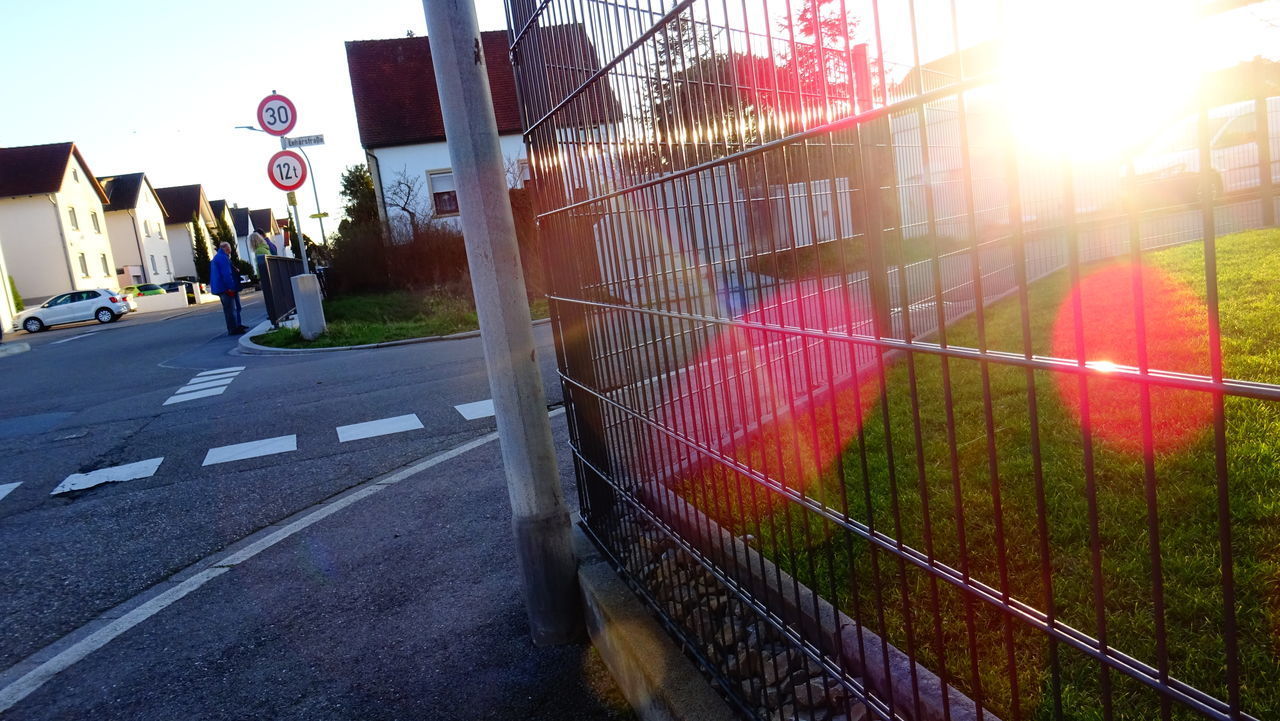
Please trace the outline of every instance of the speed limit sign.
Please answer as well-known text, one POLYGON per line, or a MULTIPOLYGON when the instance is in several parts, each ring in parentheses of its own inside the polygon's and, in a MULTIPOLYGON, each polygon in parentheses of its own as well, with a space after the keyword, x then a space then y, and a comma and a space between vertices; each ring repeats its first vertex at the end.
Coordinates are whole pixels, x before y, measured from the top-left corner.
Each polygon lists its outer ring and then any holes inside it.
POLYGON ((297 118, 296 108, 290 100, 284 96, 272 93, 260 102, 257 113, 257 117, 260 127, 268 133, 277 136, 284 136, 293 129, 296 124, 297 118))
POLYGON ((281 150, 271 157, 268 168, 268 174, 272 183, 282 191, 292 191, 298 189, 304 184, 307 174, 306 164, 298 153, 290 150, 281 150))

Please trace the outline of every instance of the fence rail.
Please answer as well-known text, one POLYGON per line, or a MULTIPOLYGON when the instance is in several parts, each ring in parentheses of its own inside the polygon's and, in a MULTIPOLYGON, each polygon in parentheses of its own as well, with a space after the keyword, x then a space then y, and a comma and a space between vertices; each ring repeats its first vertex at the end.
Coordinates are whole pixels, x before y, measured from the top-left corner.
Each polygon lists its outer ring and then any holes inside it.
MULTIPOLYGON (((1280 717, 1280 495, 1278 331, 1267 309, 1280 302, 1280 239, 1275 226, 1280 130, 1279 66, 1259 60, 1209 74, 1199 94, 1139 127, 1147 137, 1104 151, 1106 132, 1063 153, 1083 132, 1036 140, 1040 127, 1018 123, 1047 82, 1010 66, 1010 48, 1036 53, 996 2, 836 0, 506 0, 584 527, 745 719, 1259 719, 1280 717)), ((1211 27, 1189 9, 1185 29, 1209 46, 1211 27)), ((1200 14, 1238 13, 1238 2, 1199 6, 1200 14)), ((1138 78, 1135 95, 1162 79, 1138 78)))

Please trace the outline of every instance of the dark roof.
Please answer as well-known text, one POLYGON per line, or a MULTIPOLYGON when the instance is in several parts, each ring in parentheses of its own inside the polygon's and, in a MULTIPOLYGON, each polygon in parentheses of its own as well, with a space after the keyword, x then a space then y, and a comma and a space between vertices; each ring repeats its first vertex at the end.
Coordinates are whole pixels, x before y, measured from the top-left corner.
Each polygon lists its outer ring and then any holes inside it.
POLYGON ((245 208, 233 207, 231 210, 232 221, 234 231, 237 237, 244 237, 249 235, 252 230, 249 224, 249 209, 245 208))
POLYGON ((210 206, 215 219, 222 216, 226 212, 228 205, 227 200, 223 199, 221 200, 216 200, 210 201, 210 206))
POLYGON ((163 188, 157 188, 156 192, 166 210, 165 217, 166 224, 179 224, 191 222, 192 218, 199 214, 202 198, 202 188, 198 183, 193 185, 175 186, 163 188))
MULTIPOLYGON (((445 137, 428 37, 346 42, 346 49, 353 96, 362 147, 373 148, 443 141, 445 137)), ((481 32, 481 39, 499 134, 521 133, 522 129, 513 71, 509 59, 506 31, 481 32)))
POLYGON ((145 184, 145 174, 140 172, 114 176, 103 176, 98 179, 109 199, 108 203, 104 205, 104 211, 109 212, 136 209, 141 194, 141 190, 145 184))
POLYGON ((274 216, 273 212, 269 209, 258 209, 249 211, 249 216, 252 228, 268 231, 271 227, 274 216))
POLYGON ((73 156, 84 170, 88 180, 93 186, 104 204, 109 200, 101 185, 91 172, 73 142, 5 148, 0 148, 0 198, 59 192, 66 174, 68 164, 73 156))

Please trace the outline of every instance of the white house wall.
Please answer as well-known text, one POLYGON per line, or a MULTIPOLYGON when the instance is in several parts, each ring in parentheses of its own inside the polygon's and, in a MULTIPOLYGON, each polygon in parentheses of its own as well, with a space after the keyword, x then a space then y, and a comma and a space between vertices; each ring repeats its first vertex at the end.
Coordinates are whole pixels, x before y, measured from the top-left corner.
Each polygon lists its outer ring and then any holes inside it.
MULTIPOLYGON (((433 213, 427 175, 432 171, 452 169, 447 142, 441 142, 373 149, 367 152, 375 158, 377 173, 373 175, 380 204, 385 204, 387 189, 393 186, 402 174, 420 181, 423 208, 429 213, 433 213)), ((508 165, 528 159, 522 137, 518 134, 500 135, 500 143, 504 159, 508 165)), ((407 215, 392 207, 386 206, 387 222, 393 228, 407 220, 407 215)), ((439 219, 460 228, 460 221, 457 216, 450 216, 439 219)))
POLYGON ((51 194, 0 199, 0 234, 9 274, 13 276, 19 294, 25 300, 42 299, 68 290, 73 283, 59 225, 58 208, 51 194))
POLYGON ((189 276, 193 277, 197 276, 194 260, 194 244, 190 222, 180 224, 171 224, 164 227, 168 238, 168 245, 173 263, 173 273, 175 277, 189 276))
POLYGON ((3 251, 3 239, 0 237, 0 328, 7 332, 11 328, 13 318, 17 312, 15 300, 12 296, 8 280, 9 273, 3 251))

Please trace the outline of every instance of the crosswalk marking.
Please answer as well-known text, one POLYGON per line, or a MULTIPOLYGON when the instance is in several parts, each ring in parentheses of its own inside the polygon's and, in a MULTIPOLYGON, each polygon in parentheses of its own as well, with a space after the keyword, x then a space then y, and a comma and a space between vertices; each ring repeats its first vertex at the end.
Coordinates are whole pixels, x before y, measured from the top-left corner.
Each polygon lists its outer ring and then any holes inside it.
POLYGON ((219 447, 209 450, 202 464, 204 466, 288 452, 297 451, 296 434, 219 447))
POLYGON ((345 442, 425 428, 416 414, 409 414, 400 416, 342 426, 336 429, 340 442, 345 442))
POLYGON ((0 500, 1 500, 20 485, 23 482, 14 482, 0 485, 0 500))
POLYGON ((50 496, 71 491, 81 490, 105 483, 112 482, 121 482, 149 477, 154 474, 165 458, 159 457, 129 464, 101 469, 86 473, 71 474, 50 492, 50 496))
POLYGON ((210 370, 199 373, 162 404, 168 405, 217 395, 225 391, 227 386, 244 370, 243 366, 230 367, 210 370))
POLYGON ((163 405, 168 405, 220 394, 226 390, 225 386, 215 388, 211 388, 173 396, 166 400, 163 405))
POLYGON ((473 420, 487 417, 495 415, 494 405, 492 399, 464 404, 456 405, 455 408, 466 420, 473 420))
POLYGON ((224 368, 207 370, 197 374, 196 377, 200 377, 218 375, 225 373, 237 373, 244 370, 245 366, 237 366, 233 367, 228 367, 224 368))

